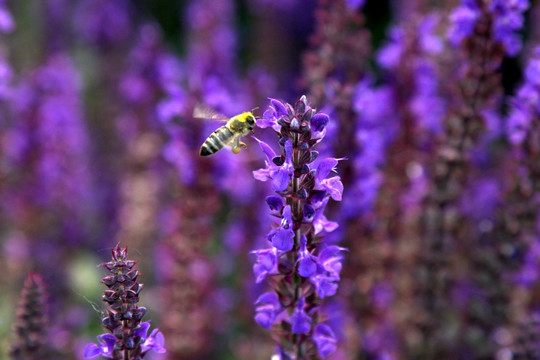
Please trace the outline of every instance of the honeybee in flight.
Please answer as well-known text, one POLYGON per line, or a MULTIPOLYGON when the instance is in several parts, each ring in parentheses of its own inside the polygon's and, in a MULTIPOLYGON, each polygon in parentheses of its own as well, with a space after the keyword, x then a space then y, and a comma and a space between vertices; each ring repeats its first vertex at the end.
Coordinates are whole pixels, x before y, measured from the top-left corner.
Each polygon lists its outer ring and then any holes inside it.
POLYGON ((193 117, 203 119, 209 119, 227 121, 227 123, 214 131, 205 141, 202 145, 200 151, 200 156, 210 156, 226 146, 230 146, 233 153, 238 154, 242 148, 246 149, 247 145, 239 140, 255 128, 255 117, 251 111, 243 113, 230 117, 220 114, 202 105, 197 105, 194 110, 193 117))

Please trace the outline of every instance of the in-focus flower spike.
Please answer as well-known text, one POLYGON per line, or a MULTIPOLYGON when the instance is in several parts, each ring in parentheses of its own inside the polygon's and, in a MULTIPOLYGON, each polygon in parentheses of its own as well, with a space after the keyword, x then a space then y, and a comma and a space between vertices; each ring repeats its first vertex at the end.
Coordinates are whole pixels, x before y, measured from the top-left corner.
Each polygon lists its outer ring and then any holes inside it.
POLYGON ((267 196, 266 200, 271 216, 279 218, 280 223, 266 235, 271 248, 251 251, 258 258, 253 268, 257 283, 268 277, 275 291, 262 294, 255 303, 256 311, 255 320, 262 326, 275 332, 273 338, 278 340, 278 351, 274 359, 314 359, 330 355, 336 348, 336 340, 329 326, 318 327, 322 316, 319 307, 320 299, 336 294, 339 283, 343 248, 335 246, 327 246, 320 236, 337 228, 338 224, 327 219, 323 214, 329 199, 342 200, 343 185, 335 170, 341 158, 318 159, 318 153, 313 147, 325 137, 329 117, 312 109, 306 97, 302 96, 294 105, 286 104, 270 98, 271 105, 258 125, 262 128, 272 128, 278 136, 279 154, 267 143, 257 139, 260 147, 266 158, 265 167, 254 172, 254 177, 261 181, 271 181, 276 194, 267 196))
POLYGON ((91 343, 86 346, 84 353, 86 358, 95 358, 99 356, 115 360, 141 360, 150 349, 158 353, 165 353, 163 334, 155 329, 147 336, 150 325, 149 321, 141 322, 146 312, 146 308, 138 306, 139 294, 144 286, 137 279, 140 273, 135 266, 137 262, 127 259, 127 248, 122 248, 118 245, 112 252, 112 261, 102 264, 111 274, 104 277, 101 282, 109 288, 104 293, 102 300, 108 304, 107 315, 102 321, 103 325, 110 333, 98 336, 98 344, 91 343))
POLYGON ((41 276, 37 274, 31 273, 26 278, 20 300, 15 325, 15 336, 11 345, 10 355, 13 360, 28 360, 49 359, 51 354, 49 347, 48 349, 47 331, 48 321, 47 316, 45 287, 41 276))

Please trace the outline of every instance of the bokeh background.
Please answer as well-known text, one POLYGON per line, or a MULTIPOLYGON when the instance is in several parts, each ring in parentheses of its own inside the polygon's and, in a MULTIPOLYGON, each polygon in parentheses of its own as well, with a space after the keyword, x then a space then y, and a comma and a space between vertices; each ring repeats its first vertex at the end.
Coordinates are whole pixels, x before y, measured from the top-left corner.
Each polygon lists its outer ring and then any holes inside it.
MULTIPOLYGON (((540 75, 539 1, 365 0, 188 0, 0 0, 0 359, 8 356, 22 284, 30 271, 42 274, 47 293, 48 344, 56 359, 82 359, 84 346, 101 333, 103 264, 117 243, 128 247, 129 258, 138 261, 143 286, 140 305, 148 308, 147 318, 165 334, 167 354, 148 358, 171 359, 269 359, 274 350, 269 333, 255 324, 253 302, 266 286, 254 284, 250 251, 267 246, 266 235, 273 223, 263 199, 272 189, 254 180, 251 172, 263 166, 264 158, 254 140, 247 138, 248 149, 235 156, 228 149, 206 159, 198 155, 200 145, 219 123, 191 118, 194 107, 200 102, 230 116, 251 109, 261 117, 270 97, 293 103, 305 93, 314 108, 329 113, 331 120, 322 153, 348 158, 337 167, 345 186, 343 202, 331 205, 327 216, 341 225, 327 240, 349 248, 338 295, 326 303, 325 308, 341 343, 330 359, 540 359, 539 286, 540 235, 537 222, 540 181, 540 75), (480 15, 467 14, 466 7, 478 7, 480 15)), ((256 136, 276 142, 275 136, 266 129, 256 129, 256 136)))

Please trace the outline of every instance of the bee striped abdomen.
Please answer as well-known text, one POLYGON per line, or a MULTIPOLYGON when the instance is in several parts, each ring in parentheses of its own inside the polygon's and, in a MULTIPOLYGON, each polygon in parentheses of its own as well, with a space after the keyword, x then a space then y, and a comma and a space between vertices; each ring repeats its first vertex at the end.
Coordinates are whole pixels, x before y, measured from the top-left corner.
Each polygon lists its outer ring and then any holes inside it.
POLYGON ((214 154, 228 144, 230 140, 234 135, 231 131, 227 126, 222 126, 214 131, 206 140, 201 147, 200 152, 200 156, 206 156, 214 154))

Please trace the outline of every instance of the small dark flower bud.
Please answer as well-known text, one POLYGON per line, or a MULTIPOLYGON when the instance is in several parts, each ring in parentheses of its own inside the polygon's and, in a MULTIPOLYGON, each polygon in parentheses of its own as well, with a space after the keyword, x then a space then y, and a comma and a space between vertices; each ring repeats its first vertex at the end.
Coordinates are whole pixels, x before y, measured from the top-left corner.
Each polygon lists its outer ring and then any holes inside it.
POLYGON ((310 169, 308 165, 306 164, 304 164, 300 172, 302 174, 306 174, 310 172, 310 169))
POLYGON ((129 337, 129 339, 128 337, 124 343, 125 348, 129 349, 133 349, 135 346, 135 344, 133 338, 129 337))
POLYGON ((306 109, 306 104, 302 99, 298 101, 297 101, 295 105, 295 110, 296 114, 304 114, 304 113, 306 109))
POLYGON ((291 121, 290 126, 292 130, 298 130, 300 127, 300 122, 299 122, 297 117, 294 117, 291 121))
POLYGON ((313 109, 309 109, 303 114, 302 118, 303 122, 305 122, 309 123, 314 113, 314 111, 313 109))
POLYGON ((307 162, 309 163, 313 162, 318 156, 318 151, 311 151, 310 156, 310 160, 307 162))
POLYGON ((297 192, 297 196, 302 199, 306 199, 308 197, 308 193, 306 189, 304 188, 301 189, 301 190, 297 192))
POLYGON ((289 123, 285 120, 288 120, 288 118, 281 117, 283 118, 279 118, 278 121, 277 121, 280 126, 285 126, 289 123))
POLYGON ((280 137, 279 140, 279 144, 282 146, 284 146, 287 140, 288 140, 287 137, 283 136, 284 137, 280 137))
POLYGON ((304 151, 309 149, 309 144, 307 142, 303 142, 299 144, 298 147, 299 150, 303 150, 304 151))
POLYGON ((303 177, 303 179, 301 183, 301 187, 305 188, 309 191, 311 191, 315 184, 315 179, 311 171, 303 177))
POLYGON ((292 118, 294 115, 294 110, 290 104, 286 104, 287 114, 289 118, 292 118))

